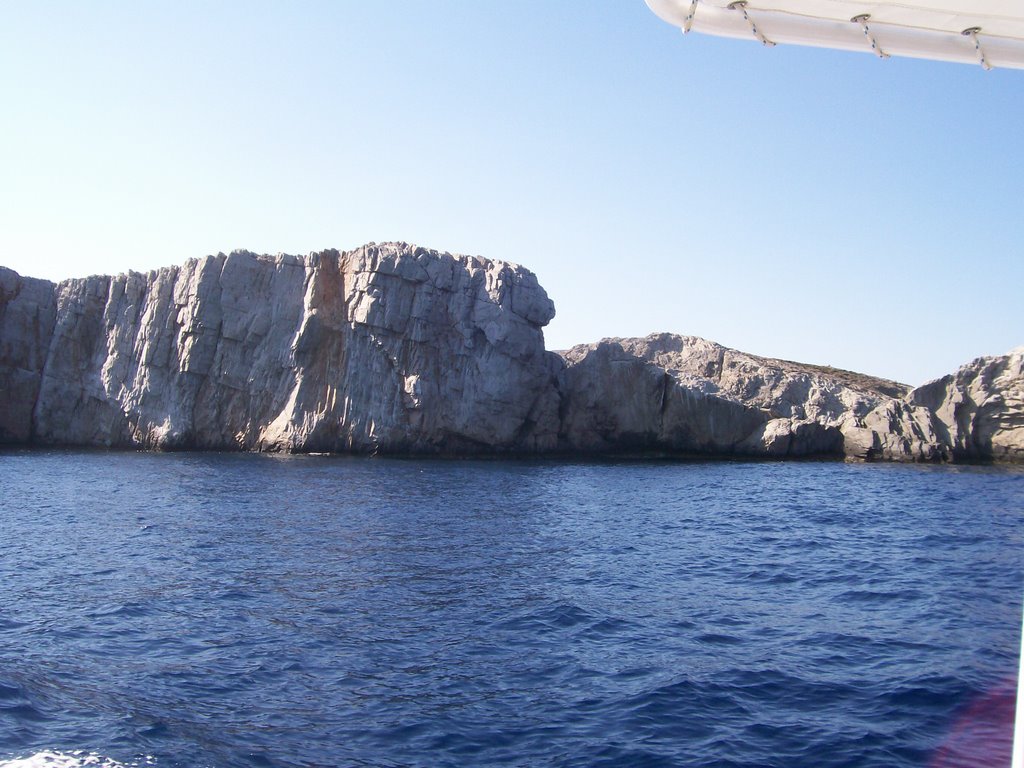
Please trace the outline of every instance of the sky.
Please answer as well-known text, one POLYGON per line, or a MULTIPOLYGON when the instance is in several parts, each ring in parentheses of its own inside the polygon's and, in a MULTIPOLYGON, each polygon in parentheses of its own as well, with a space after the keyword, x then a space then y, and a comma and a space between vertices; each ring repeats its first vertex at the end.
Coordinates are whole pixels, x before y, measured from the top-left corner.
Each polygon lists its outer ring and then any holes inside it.
POLYGON ((519 263, 535 272, 558 309, 545 333, 548 349, 664 331, 704 337, 746 352, 860 371, 919 385, 980 355, 1002 354, 1024 342, 1024 71, 916 60, 687 35, 659 20, 641 0, 422 0, 65 2, 0 0, 0 264, 25 275, 52 279, 154 269, 216 252, 304 253, 392 240, 519 263))

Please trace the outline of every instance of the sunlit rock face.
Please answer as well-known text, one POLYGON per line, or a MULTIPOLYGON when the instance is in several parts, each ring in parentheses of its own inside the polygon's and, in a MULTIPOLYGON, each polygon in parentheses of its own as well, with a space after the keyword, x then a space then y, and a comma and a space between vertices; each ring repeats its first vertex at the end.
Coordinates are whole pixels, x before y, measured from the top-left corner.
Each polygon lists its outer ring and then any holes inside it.
POLYGON ((911 392, 908 400, 934 413, 936 427, 955 458, 970 460, 987 459, 1024 461, 1024 347, 1020 347, 1003 356, 981 357, 963 366, 956 372, 919 387, 911 392))
MULTIPOLYGON (((191 260, 184 265, 147 273, 64 281, 54 287, 52 304, 40 300, 38 313, 52 317, 52 337, 37 348, 47 350, 43 367, 18 347, 9 353, 19 370, 40 371, 33 434, 36 443, 142 447, 412 453, 543 450, 554 446, 557 401, 550 358, 544 350, 542 328, 555 313, 552 304, 532 273, 514 264, 444 254, 404 244, 382 244, 343 253, 328 251, 308 256, 260 256, 242 252, 191 260)), ((19 418, 33 410, 18 407, 19 418)), ((22 388, 30 399, 31 381, 22 388)))

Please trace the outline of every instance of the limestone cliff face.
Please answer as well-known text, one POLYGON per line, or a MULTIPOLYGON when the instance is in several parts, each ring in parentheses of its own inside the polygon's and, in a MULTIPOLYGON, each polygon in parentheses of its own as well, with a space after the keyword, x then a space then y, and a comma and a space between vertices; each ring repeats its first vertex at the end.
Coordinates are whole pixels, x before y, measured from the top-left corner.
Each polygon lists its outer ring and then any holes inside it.
POLYGON ((21 279, 5 271, 0 319, 0 382, 4 390, 1 440, 47 444, 261 450, 387 452, 536 451, 554 446, 557 397, 541 330, 555 310, 533 274, 512 264, 444 254, 403 244, 383 244, 344 253, 329 251, 306 257, 265 257, 243 252, 191 260, 184 265, 148 273, 70 280, 57 285, 21 279))
POLYGON ((1024 347, 1004 357, 977 359, 954 374, 917 388, 859 374, 745 354, 699 338, 666 334, 581 345, 559 355, 545 352, 542 331, 555 309, 533 274, 515 265, 392 243, 298 257, 222 254, 151 272, 48 283, 0 269, 0 443, 187 449, 445 454, 649 453, 771 457, 835 456, 871 460, 1024 460, 1024 347))
POLYGON ((955 373, 921 386, 910 393, 908 400, 934 413, 936 427, 944 443, 948 445, 955 458, 972 460, 993 458, 999 460, 1024 461, 1024 346, 1004 356, 978 358, 963 366, 955 373))

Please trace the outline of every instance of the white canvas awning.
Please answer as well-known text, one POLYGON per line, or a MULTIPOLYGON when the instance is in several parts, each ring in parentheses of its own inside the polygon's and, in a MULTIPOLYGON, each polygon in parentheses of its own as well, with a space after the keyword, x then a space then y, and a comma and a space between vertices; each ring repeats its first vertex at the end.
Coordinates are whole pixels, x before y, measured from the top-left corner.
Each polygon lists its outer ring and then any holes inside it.
POLYGON ((910 0, 882 2, 863 0, 713 0, 646 0, 647 4, 660 18, 684 30, 760 41, 765 44, 786 43, 868 52, 881 56, 903 56, 978 64, 987 67, 1024 68, 1024 0, 910 0))

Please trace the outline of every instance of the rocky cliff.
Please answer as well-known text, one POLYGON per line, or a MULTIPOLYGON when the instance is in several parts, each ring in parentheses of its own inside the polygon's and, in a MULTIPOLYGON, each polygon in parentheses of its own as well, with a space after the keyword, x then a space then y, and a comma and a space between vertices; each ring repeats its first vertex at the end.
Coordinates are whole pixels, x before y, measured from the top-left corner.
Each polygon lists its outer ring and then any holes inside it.
POLYGON ((305 257, 265 257, 243 252, 209 257, 148 273, 69 280, 56 285, 0 272, 0 441, 125 447, 412 453, 545 450, 554 446, 557 396, 541 329, 554 315, 554 307, 532 273, 516 265, 440 253, 403 244, 383 244, 344 253, 329 251, 305 257))
POLYGON ((860 374, 749 355, 694 337, 659 334, 642 339, 610 339, 557 354, 545 352, 542 331, 555 309, 533 274, 517 265, 390 243, 341 252, 269 257, 243 252, 208 257, 154 272, 48 283, 0 269, 0 443, 153 448, 468 454, 609 453, 783 457, 829 456, 902 461, 1024 459, 1024 348, 998 358, 980 358, 954 374, 917 388, 860 374))

